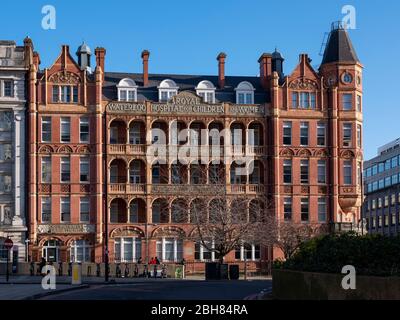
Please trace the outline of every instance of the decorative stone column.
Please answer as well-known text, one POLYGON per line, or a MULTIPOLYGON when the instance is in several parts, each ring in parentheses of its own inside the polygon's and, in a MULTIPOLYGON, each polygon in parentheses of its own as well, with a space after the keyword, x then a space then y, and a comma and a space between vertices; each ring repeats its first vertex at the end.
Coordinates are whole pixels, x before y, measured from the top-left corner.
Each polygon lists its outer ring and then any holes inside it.
POLYGON ((14 134, 13 145, 14 167, 14 175, 13 179, 14 191, 14 215, 12 219, 12 225, 15 226, 21 227, 25 225, 25 208, 24 204, 25 194, 25 176, 26 178, 25 169, 25 115, 23 111, 14 111, 14 134))

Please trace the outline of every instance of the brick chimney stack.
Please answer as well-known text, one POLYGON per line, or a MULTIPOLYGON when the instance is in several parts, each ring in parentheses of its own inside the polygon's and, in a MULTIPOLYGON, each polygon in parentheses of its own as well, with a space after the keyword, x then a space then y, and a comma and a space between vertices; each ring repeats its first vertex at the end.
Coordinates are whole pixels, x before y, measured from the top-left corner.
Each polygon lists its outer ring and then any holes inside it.
POLYGON ((224 89, 225 85, 225 60, 227 56, 225 53, 221 52, 217 57, 218 63, 218 79, 219 87, 220 89, 224 89))
POLYGON ((143 86, 148 86, 149 80, 148 64, 150 53, 148 50, 144 50, 141 55, 143 62, 143 86))
POLYGON ((103 75, 102 79, 104 82, 105 70, 105 61, 106 49, 99 47, 98 46, 95 50, 96 62, 96 66, 101 68, 103 75))
POLYGON ((261 84, 265 91, 266 90, 267 90, 269 85, 269 81, 271 77, 272 73, 272 55, 267 53, 263 53, 259 59, 258 61, 260 65, 260 78, 261 84))

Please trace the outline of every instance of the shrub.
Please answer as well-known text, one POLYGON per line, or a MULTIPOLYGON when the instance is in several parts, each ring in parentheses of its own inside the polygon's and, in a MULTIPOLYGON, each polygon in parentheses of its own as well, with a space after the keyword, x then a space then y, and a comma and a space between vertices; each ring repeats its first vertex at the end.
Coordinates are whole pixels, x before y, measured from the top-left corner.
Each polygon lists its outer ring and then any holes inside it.
POLYGON ((400 276, 400 236, 394 237, 388 237, 380 235, 372 235, 362 236, 352 233, 343 233, 345 234, 326 235, 312 239, 301 244, 299 250, 289 259, 282 263, 273 265, 276 268, 312 272, 337 273, 341 273, 342 268, 346 265, 351 265, 355 267, 358 275, 393 276, 400 276))

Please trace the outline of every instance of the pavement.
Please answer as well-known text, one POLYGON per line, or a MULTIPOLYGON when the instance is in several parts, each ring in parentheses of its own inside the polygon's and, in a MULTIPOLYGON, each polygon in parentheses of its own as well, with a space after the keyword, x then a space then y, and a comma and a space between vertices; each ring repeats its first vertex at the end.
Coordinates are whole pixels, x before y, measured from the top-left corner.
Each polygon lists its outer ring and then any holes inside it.
POLYGON ((175 279, 120 278, 116 279, 110 278, 110 282, 105 283, 103 278, 89 277, 82 278, 82 285, 75 286, 71 285, 71 277, 56 277, 56 290, 44 290, 41 285, 42 277, 18 276, 11 276, 8 285, 4 276, 0 276, 0 300, 34 300, 39 299, 54 300, 119 300, 184 300, 188 299, 199 300, 223 300, 227 299, 240 300, 260 300, 272 289, 272 280, 269 278, 252 278, 247 281, 204 281, 204 276, 191 276, 185 280, 175 279))

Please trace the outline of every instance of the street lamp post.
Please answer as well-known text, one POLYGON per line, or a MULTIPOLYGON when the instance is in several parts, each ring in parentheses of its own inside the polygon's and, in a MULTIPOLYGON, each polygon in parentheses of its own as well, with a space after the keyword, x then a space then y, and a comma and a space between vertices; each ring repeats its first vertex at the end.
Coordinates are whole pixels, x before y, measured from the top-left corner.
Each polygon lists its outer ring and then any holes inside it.
POLYGON ((247 249, 245 245, 244 248, 244 280, 247 280, 247 249))
POLYGON ((26 246, 25 250, 26 250, 25 258, 26 262, 29 262, 29 245, 30 241, 31 240, 27 239, 25 241, 25 246, 26 246))

